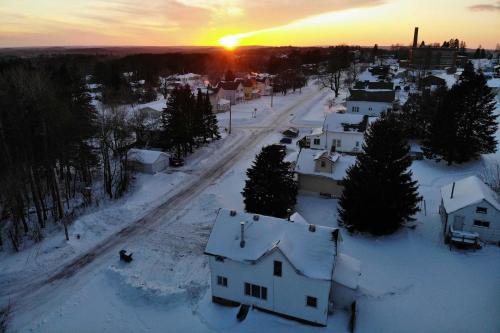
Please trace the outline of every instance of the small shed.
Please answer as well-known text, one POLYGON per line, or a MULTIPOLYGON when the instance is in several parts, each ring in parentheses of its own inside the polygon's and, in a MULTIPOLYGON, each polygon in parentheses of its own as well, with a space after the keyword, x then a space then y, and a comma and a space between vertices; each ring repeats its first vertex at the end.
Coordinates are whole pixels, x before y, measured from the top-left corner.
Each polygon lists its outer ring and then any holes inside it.
POLYGON ((128 163, 134 170, 145 173, 154 174, 161 171, 165 170, 169 164, 169 156, 166 152, 152 150, 136 149, 129 149, 128 156, 128 163))

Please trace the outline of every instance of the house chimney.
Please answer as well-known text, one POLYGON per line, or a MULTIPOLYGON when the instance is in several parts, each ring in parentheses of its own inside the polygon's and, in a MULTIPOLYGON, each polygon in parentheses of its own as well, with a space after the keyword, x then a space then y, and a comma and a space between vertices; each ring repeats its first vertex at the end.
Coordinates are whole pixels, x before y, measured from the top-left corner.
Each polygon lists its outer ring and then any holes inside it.
POLYGON ((455 186, 455 182, 453 182, 452 188, 451 192, 450 199, 453 199, 454 192, 455 186))
POLYGON ((240 241, 240 247, 243 248, 244 248, 245 244, 244 236, 244 232, 245 222, 243 221, 241 222, 240 223, 241 230, 240 241))
POLYGON ((417 27, 415 27, 414 32, 413 47, 416 48, 418 43, 418 32, 419 28, 417 27))

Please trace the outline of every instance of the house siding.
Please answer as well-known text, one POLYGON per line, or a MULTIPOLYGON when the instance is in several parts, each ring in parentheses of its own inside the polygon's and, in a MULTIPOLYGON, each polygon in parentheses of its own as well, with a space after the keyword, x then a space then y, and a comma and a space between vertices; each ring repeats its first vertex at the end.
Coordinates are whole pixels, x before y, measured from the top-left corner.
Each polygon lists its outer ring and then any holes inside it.
POLYGON ((332 132, 328 131, 327 134, 323 134, 310 136, 310 148, 317 149, 325 149, 331 151, 334 140, 340 140, 341 142, 340 147, 336 147, 335 151, 349 153, 356 153, 361 151, 361 148, 364 141, 364 132, 332 132), (316 145, 314 143, 314 139, 320 139, 320 143, 316 145), (356 145, 357 141, 359 143, 357 147, 356 145))
POLYGON ((209 257, 211 276, 212 296, 218 297, 235 302, 252 305, 271 311, 326 326, 327 320, 331 281, 314 279, 299 275, 279 250, 275 251, 253 264, 247 264, 226 259, 222 262, 216 260, 214 256, 209 257), (267 301, 244 294, 244 283, 249 283, 262 286, 267 288, 267 301), (282 261, 282 277, 273 276, 273 264, 274 260, 282 261), (317 307, 313 308, 306 305, 307 296, 317 297, 317 307), (227 287, 219 286, 217 282, 217 276, 227 277, 228 281, 227 287))
POLYGON ((338 184, 338 181, 331 178, 319 175, 302 174, 298 174, 298 185, 300 190, 331 195, 331 196, 336 197, 340 197, 343 191, 343 186, 338 184))
POLYGON ((372 116, 380 116, 381 112, 386 112, 387 110, 392 108, 392 103, 379 102, 361 101, 352 101, 348 100, 346 103, 346 112, 349 113, 365 115, 372 116), (358 107, 359 111, 354 113, 353 107, 358 107))
MULTIPOLYGON (((463 231, 472 232, 477 232, 481 240, 488 242, 500 242, 500 212, 487 201, 483 200, 480 203, 468 206, 451 213, 447 213, 443 210, 442 213, 447 215, 447 223, 448 223, 446 232, 448 233, 451 225, 453 224, 455 217, 462 216, 464 217, 464 222, 463 231), (491 224, 488 228, 474 225, 474 220, 488 221, 491 224), (483 207, 487 208, 487 214, 480 213, 476 213, 476 207, 483 207)), ((444 219, 446 219, 445 215, 444 219)))

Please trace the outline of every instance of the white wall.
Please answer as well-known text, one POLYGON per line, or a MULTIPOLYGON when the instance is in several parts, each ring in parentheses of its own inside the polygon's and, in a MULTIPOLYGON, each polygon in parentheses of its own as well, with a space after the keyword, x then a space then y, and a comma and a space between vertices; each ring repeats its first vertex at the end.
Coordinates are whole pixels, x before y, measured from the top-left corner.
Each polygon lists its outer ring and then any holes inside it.
POLYGON ((336 151, 341 152, 360 152, 362 145, 364 141, 364 133, 360 132, 329 132, 318 135, 314 135, 310 136, 310 148, 317 149, 326 149, 330 152, 334 140, 341 140, 341 147, 336 147, 336 151), (314 139, 320 138, 320 144, 316 145, 314 143, 314 139), (358 143, 358 146, 355 144, 358 143))
POLYGON ((447 228, 449 228, 453 224, 455 216, 464 216, 464 226, 463 231, 472 232, 477 232, 483 241, 492 242, 500 242, 500 212, 487 202, 483 200, 482 202, 477 204, 468 206, 449 214, 447 228), (490 222, 489 228, 477 226, 474 225, 474 220, 478 220, 490 222), (487 208, 487 214, 476 213, 476 209, 478 206, 487 208))
POLYGON ((326 326, 328 313, 328 303, 331 281, 313 279, 298 275, 289 263, 279 251, 275 251, 254 264, 245 264, 227 259, 222 262, 216 261, 215 257, 210 256, 209 261, 211 276, 212 295, 226 299, 246 304, 253 305, 276 312, 303 319, 326 326), (263 300, 244 294, 244 282, 246 282, 262 286, 267 288, 267 300, 263 300), (273 260, 278 260, 282 262, 282 277, 273 276, 273 260), (317 308, 306 306, 306 296, 317 297, 317 308), (217 285, 217 275, 228 277, 228 287, 217 285))
POLYGON ((359 101, 349 101, 349 99, 346 103, 346 113, 351 113, 372 116, 380 116, 381 112, 387 111, 387 109, 392 108, 392 103, 375 102, 359 101), (353 107, 359 107, 359 112, 353 112, 353 107))

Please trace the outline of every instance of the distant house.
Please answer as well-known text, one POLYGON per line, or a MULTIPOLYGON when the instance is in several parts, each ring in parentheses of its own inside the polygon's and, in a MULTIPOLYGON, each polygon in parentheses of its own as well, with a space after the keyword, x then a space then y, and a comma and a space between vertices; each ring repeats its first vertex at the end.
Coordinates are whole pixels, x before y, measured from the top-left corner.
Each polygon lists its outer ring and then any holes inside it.
POLYGON ((421 89, 429 89, 432 91, 440 87, 445 87, 447 82, 443 79, 437 76, 433 75, 428 75, 420 80, 420 85, 421 89))
POLYGON ((248 79, 242 79, 239 78, 235 79, 235 82, 239 82, 242 84, 244 93, 244 99, 246 100, 250 100, 254 98, 254 94, 253 93, 256 88, 255 88, 253 83, 252 80, 248 79))
POLYGON ((231 105, 234 105, 243 101, 245 95, 244 88, 241 82, 227 81, 220 81, 217 87, 218 89, 217 97, 220 99, 225 99, 230 101, 231 105))
POLYGON ((309 148, 325 150, 331 152, 356 153, 361 151, 365 133, 371 123, 375 121, 377 117, 370 117, 359 114, 341 113, 329 113, 325 118, 322 129, 314 130, 312 134, 308 136, 309 148))
POLYGON ((353 89, 360 90, 390 90, 388 91, 394 90, 394 83, 392 82, 379 82, 361 81, 357 81, 354 86, 353 89))
POLYGON ((169 163, 169 155, 165 152, 149 150, 138 149, 130 149, 127 156, 129 165, 135 170, 140 172, 152 174, 163 171, 168 167, 169 163))
POLYGON ((256 80, 256 87, 257 89, 261 95, 262 96, 268 96, 272 94, 272 89, 271 85, 270 80, 268 77, 264 77, 260 78, 258 77, 254 80, 256 80))
POLYGON ((444 228, 444 234, 447 241, 462 243, 475 243, 479 239, 489 242, 500 243, 500 204, 499 199, 495 192, 486 185, 477 176, 471 176, 441 187, 441 194, 442 198, 439 211, 444 228))
POLYGON ((297 159, 294 171, 297 177, 299 190, 304 191, 318 193, 323 196, 340 197, 343 191, 343 186, 342 182, 346 175, 347 169, 356 162, 355 156, 341 155, 337 153, 331 153, 327 150, 305 149, 301 149, 297 159))
POLYGON ((391 90, 366 90, 350 89, 350 95, 347 99, 346 104, 346 112, 371 116, 380 116, 380 114, 393 108, 395 101, 395 91, 391 90))
POLYGON ((236 306, 243 304, 268 312, 316 325, 326 326, 329 313, 335 308, 348 307, 355 298, 360 272, 360 262, 340 252, 341 237, 338 229, 309 224, 295 213, 289 220, 226 210, 221 210, 217 216, 204 253, 209 256, 212 298, 213 302, 225 305, 236 306))

